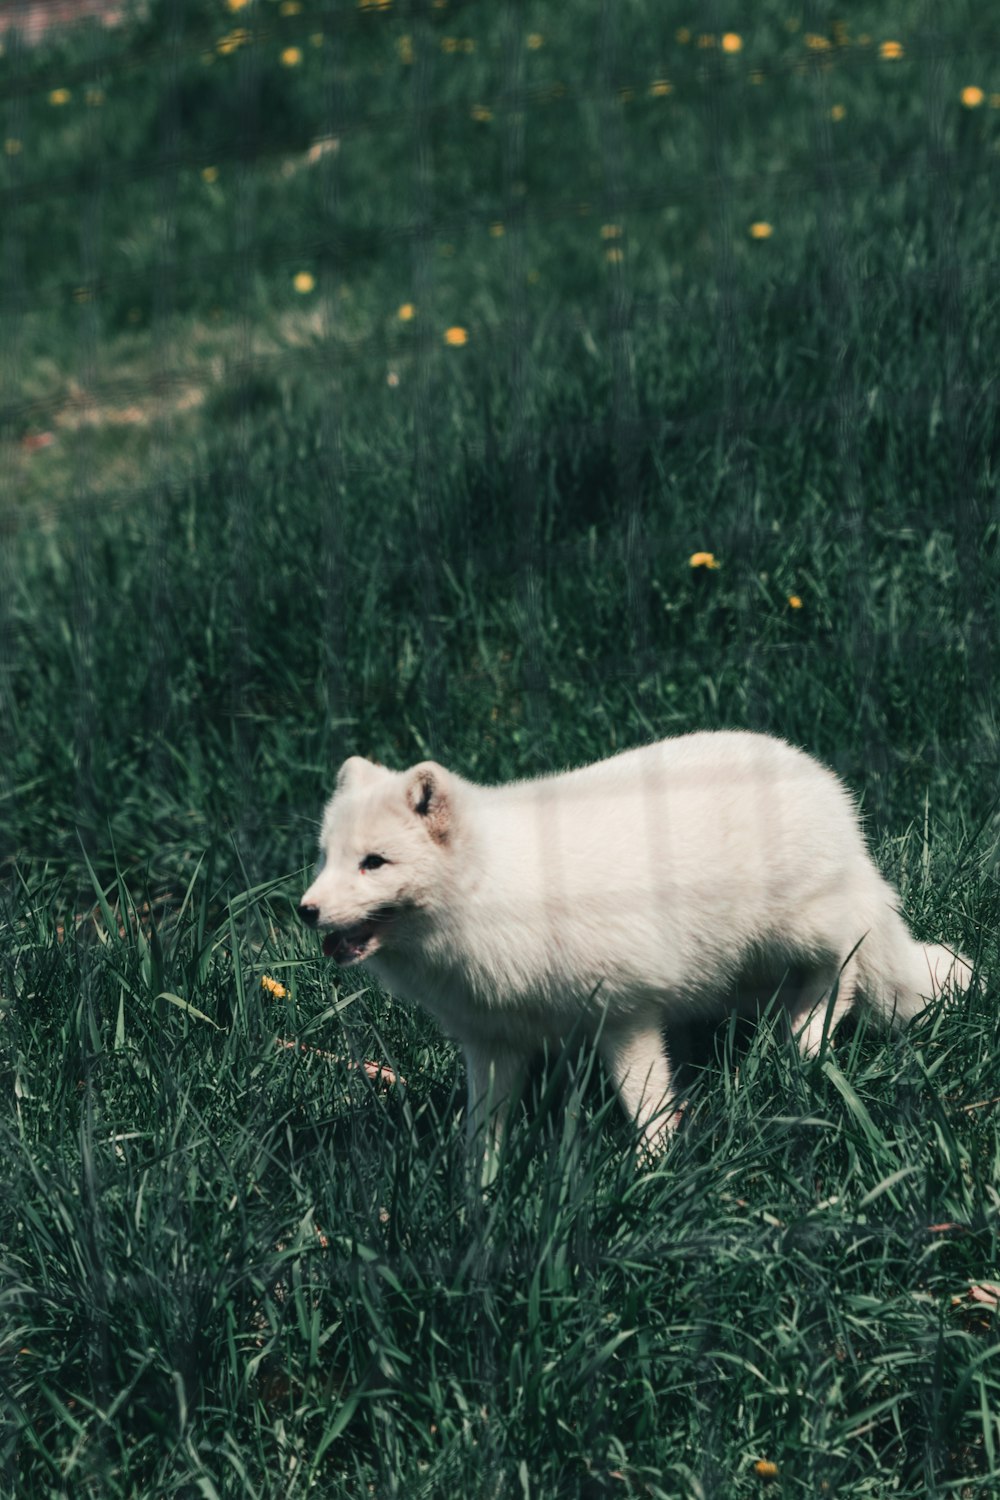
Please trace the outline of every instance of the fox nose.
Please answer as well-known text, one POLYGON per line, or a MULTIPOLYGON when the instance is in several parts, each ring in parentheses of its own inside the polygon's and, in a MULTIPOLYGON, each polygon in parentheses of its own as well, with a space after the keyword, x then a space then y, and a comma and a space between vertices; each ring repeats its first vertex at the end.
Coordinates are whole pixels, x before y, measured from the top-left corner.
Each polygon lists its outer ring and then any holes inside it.
POLYGON ((319 917, 319 908, 315 905, 302 903, 298 906, 298 914, 303 923, 309 927, 316 927, 319 917))

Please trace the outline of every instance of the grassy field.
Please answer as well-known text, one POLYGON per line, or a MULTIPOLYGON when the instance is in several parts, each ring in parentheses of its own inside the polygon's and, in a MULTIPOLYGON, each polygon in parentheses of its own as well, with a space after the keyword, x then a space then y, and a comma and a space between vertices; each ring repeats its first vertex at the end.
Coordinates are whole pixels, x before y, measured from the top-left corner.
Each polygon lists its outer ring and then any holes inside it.
POLYGON ((672 3, 349 5, 158 1, 119 30, 84 29, 26 50, 7 32, 0 61, 0 1236, 0 1494, 14 1497, 504 1497, 989 1497, 1000 1487, 1000 1040, 996 1012, 1000 626, 995 208, 1000 184, 1000 31, 978 4, 908 7, 905 25, 885 5, 712 7, 699 16, 672 3), (470 1190, 463 1158, 461 1061, 428 1020, 322 958, 293 916, 337 764, 356 751, 401 767, 429 755, 483 782, 578 764, 662 735, 724 725, 779 733, 835 765, 861 798, 872 846, 918 936, 954 942, 981 965, 983 987, 889 1040, 860 1022, 820 1059, 803 1064, 770 1024, 694 1038, 689 1117, 659 1166, 640 1171, 598 1065, 575 1051, 541 1069, 486 1200, 470 1190), (407 1082, 382 1087, 351 1061, 383 1062, 407 1082))

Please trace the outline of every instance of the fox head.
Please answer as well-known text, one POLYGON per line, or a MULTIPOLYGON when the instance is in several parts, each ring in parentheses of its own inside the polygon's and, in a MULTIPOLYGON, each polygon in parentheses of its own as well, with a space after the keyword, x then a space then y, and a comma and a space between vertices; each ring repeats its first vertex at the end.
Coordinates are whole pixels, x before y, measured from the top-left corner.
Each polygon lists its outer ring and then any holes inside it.
POLYGON ((441 863, 448 862, 454 831, 455 778, 435 762, 424 762, 404 772, 395 772, 359 757, 351 757, 341 766, 334 793, 324 812, 320 838, 320 868, 297 908, 304 923, 324 933, 323 952, 345 967, 373 956, 380 948, 394 946, 412 932, 421 912, 441 899, 446 881, 441 863))

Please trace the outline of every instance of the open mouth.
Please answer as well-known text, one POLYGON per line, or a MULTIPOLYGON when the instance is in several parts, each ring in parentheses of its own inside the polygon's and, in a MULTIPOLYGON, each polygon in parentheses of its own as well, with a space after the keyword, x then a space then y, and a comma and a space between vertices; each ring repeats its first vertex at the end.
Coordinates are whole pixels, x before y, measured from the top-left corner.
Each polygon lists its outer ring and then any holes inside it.
POLYGON ((339 965, 346 966, 354 964, 369 956, 378 949, 387 926, 396 912, 394 907, 382 907, 362 922, 346 928, 331 929, 324 935, 322 949, 325 956, 333 958, 339 965))

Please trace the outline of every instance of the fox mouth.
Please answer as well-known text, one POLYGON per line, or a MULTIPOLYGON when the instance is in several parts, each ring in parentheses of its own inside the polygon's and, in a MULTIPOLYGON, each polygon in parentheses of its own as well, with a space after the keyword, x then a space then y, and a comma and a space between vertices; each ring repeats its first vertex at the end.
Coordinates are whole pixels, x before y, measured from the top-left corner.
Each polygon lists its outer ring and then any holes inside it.
POLYGON ((378 909, 363 921, 349 927, 329 929, 324 936, 322 950, 325 956, 333 958, 340 966, 350 966, 370 956, 379 948, 387 926, 396 914, 396 908, 387 906, 378 909))

